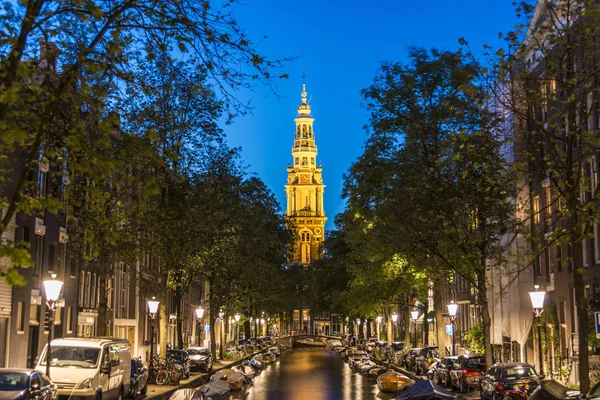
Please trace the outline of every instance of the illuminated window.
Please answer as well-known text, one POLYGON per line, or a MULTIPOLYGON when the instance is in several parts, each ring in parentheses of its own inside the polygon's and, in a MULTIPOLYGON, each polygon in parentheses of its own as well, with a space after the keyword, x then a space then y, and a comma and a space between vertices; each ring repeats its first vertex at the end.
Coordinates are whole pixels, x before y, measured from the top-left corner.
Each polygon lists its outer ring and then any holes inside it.
POLYGON ((24 315, 23 302, 18 302, 17 305, 17 319, 16 324, 17 328, 17 332, 22 333, 24 332, 24 315))
POLYGON ((540 200, 539 196, 535 196, 533 200, 533 213, 534 223, 539 223, 540 221, 540 200))
POLYGON ((298 165, 299 163, 299 159, 297 156, 295 159, 295 164, 298 165))
POLYGON ((314 165, 315 163, 315 161, 314 157, 311 157, 311 164, 314 165))

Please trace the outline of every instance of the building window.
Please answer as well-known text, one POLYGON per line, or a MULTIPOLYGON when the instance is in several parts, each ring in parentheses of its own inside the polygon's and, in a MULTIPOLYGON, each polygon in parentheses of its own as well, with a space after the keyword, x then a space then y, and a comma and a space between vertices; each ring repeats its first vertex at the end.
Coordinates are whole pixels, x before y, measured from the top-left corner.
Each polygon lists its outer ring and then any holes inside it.
POLYGON ((303 166, 308 165, 307 157, 303 157, 302 162, 302 164, 303 166))
POLYGON ((302 245, 302 262, 305 263, 309 263, 310 261, 310 248, 309 244, 306 243, 302 245))
POLYGON ((23 302, 19 301, 17 304, 17 319, 16 321, 17 333, 24 333, 24 322, 25 318, 24 313, 23 302))
POLYGON ((314 157, 311 157, 311 164, 314 165, 315 163, 315 161, 314 157))
POLYGON ((45 198, 46 194, 46 189, 47 173, 43 170, 39 169, 38 171, 37 180, 37 187, 38 197, 41 198, 45 198))
POLYGON ((68 334, 72 333, 72 307, 70 306, 68 307, 67 308, 67 313, 66 317, 67 331, 68 334))
POLYGON ((86 275, 85 280, 86 278, 85 285, 85 292, 84 303, 86 308, 90 308, 90 302, 92 289, 91 286, 91 273, 87 271, 86 275))
POLYGON ((91 302, 90 306, 91 308, 95 308, 97 307, 96 290, 97 281, 96 274, 95 272, 93 275, 92 273, 91 286, 90 290, 91 296, 91 302))
POLYGON ((563 270, 562 250, 562 244, 558 244, 556 248, 556 260, 558 271, 558 272, 562 272, 563 270))
POLYGON ((533 200, 533 213, 534 223, 536 223, 536 224, 540 222, 540 200, 539 196, 535 196, 533 200))
POLYGON ((84 306, 85 285, 85 271, 81 271, 80 275, 79 288, 79 307, 83 308, 84 306))
POLYGON ((299 163, 299 157, 296 157, 295 160, 295 164, 298 165, 299 163))
POLYGON ((36 235, 36 256, 35 275, 40 275, 42 271, 44 244, 44 236, 38 235, 36 235))

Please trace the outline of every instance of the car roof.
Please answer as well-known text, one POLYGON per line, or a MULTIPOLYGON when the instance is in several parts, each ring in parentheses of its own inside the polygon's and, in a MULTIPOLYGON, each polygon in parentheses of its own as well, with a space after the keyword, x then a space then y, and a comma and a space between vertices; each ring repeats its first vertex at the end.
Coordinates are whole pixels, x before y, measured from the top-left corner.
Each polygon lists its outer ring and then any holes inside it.
POLYGON ((93 337, 79 338, 73 337, 71 338, 66 338, 56 339, 52 340, 52 346, 57 345, 69 346, 84 347, 100 347, 104 344, 114 342, 125 343, 129 344, 129 341, 126 339, 121 339, 106 337, 93 337))
POLYGON ((507 368, 522 367, 529 367, 533 368, 533 366, 527 363, 508 363, 504 364, 502 363, 498 363, 493 366, 495 367, 507 368))
POLYGON ((442 359, 450 359, 454 360, 458 359, 458 356, 447 356, 442 359))
POLYGON ((484 356, 485 355, 477 354, 464 354, 459 356, 459 357, 468 358, 483 358, 484 356))
POLYGON ((33 372, 38 372, 34 370, 33 369, 21 368, 0 368, 0 373, 20 373, 29 375, 33 372))

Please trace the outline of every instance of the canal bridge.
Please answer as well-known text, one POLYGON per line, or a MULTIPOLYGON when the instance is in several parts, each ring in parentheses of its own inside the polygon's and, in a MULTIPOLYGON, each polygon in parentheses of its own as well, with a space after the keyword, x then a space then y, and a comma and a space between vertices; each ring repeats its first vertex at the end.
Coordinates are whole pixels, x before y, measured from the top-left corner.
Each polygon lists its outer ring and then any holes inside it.
POLYGON ((287 336, 276 338, 275 337, 275 341, 278 345, 282 345, 288 348, 297 347, 324 347, 329 339, 335 339, 340 340, 340 338, 336 336, 321 335, 311 334, 299 334, 297 335, 287 336))

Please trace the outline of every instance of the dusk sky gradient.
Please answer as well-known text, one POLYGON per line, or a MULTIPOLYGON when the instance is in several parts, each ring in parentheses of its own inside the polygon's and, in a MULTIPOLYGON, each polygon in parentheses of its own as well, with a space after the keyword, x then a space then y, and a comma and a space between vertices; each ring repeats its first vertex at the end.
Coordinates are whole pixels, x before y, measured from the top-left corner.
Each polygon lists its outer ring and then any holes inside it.
POLYGON ((277 80, 276 96, 266 87, 258 85, 251 94, 241 94, 241 99, 252 98, 252 114, 236 118, 232 125, 224 127, 230 146, 241 146, 243 162, 248 165, 248 172, 259 176, 275 194, 285 212, 286 165, 292 161, 291 152, 297 107, 300 103, 302 69, 306 67, 306 81, 315 124, 315 137, 319 152, 318 162, 322 163, 325 188, 325 211, 328 218, 326 229, 332 229, 334 217, 345 208, 341 197, 344 175, 361 153, 367 136, 364 127, 368 122, 368 115, 360 91, 371 84, 381 61, 406 62, 408 46, 455 50, 459 48, 458 40, 461 36, 468 40, 473 50, 480 50, 484 44, 503 47, 497 33, 510 31, 517 22, 511 0, 384 0, 364 1, 316 0, 294 1, 270 0, 242 0, 245 5, 235 8, 235 17, 255 43, 266 35, 268 39, 260 41, 259 51, 271 58, 298 57, 285 65, 285 69, 277 72, 290 74, 288 80, 277 80))

